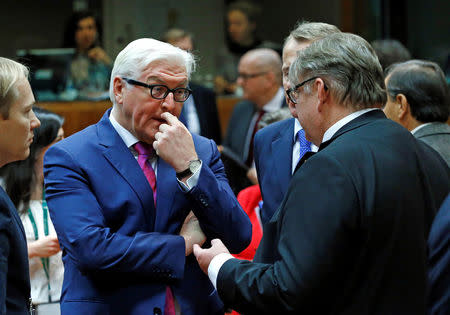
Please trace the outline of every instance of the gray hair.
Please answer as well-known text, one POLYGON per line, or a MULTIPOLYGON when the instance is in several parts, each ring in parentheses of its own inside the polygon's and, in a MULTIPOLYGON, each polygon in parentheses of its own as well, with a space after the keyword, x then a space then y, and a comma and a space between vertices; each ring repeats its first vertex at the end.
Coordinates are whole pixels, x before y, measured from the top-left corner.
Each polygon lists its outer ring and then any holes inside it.
POLYGON ((283 47, 287 44, 286 43, 292 39, 296 40, 298 42, 305 42, 314 41, 335 33, 339 33, 341 31, 335 26, 327 23, 315 22, 301 21, 296 24, 295 28, 291 31, 287 38, 285 39, 283 47))
POLYGON ((115 104, 114 89, 113 82, 115 77, 127 77, 135 79, 150 63, 159 60, 169 61, 172 63, 176 63, 185 67, 189 78, 191 74, 195 69, 195 61, 192 54, 170 44, 149 38, 143 38, 132 41, 120 52, 115 60, 111 75, 109 92, 111 101, 115 104))
POLYGON ((15 61, 6 58, 0 57, 0 112, 4 118, 8 118, 9 114, 9 108, 13 100, 18 96, 17 91, 13 86, 20 80, 24 78, 28 79, 29 72, 28 68, 21 64, 15 61))
POLYGON ((311 45, 299 53, 297 58, 291 66, 289 73, 289 79, 294 85, 299 83, 300 80, 304 80, 312 77, 320 77, 326 84, 337 102, 344 106, 357 110, 374 107, 382 107, 386 101, 386 94, 382 69, 375 52, 368 42, 359 36, 348 33, 335 33, 324 38, 313 42, 311 45))

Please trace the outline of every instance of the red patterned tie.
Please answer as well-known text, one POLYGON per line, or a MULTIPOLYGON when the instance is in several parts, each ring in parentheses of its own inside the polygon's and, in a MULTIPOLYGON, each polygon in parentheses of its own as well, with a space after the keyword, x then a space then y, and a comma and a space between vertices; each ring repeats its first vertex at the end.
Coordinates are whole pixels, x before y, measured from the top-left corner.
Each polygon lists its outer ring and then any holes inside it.
POLYGON ((138 152, 138 163, 147 179, 151 187, 153 192, 154 202, 156 207, 156 176, 154 171, 149 160, 154 156, 154 150, 152 146, 143 142, 139 142, 134 145, 134 149, 138 152))
MULTIPOLYGON (((152 189, 155 206, 156 209, 156 198, 157 194, 156 183, 156 176, 154 171, 149 160, 154 156, 155 152, 152 146, 143 142, 139 142, 134 145, 134 149, 138 152, 138 163, 147 179, 152 189)), ((176 315, 175 309, 174 298, 170 287, 168 285, 166 288, 166 298, 165 302, 164 315, 176 315)))

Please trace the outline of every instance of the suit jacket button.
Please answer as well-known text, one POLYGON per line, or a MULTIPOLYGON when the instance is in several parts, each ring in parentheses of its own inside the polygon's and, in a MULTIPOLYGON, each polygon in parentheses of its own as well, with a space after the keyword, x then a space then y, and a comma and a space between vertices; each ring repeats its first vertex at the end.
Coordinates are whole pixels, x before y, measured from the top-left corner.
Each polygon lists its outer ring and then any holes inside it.
POLYGON ((156 315, 162 315, 162 312, 160 308, 156 307, 153 309, 153 314, 156 315))

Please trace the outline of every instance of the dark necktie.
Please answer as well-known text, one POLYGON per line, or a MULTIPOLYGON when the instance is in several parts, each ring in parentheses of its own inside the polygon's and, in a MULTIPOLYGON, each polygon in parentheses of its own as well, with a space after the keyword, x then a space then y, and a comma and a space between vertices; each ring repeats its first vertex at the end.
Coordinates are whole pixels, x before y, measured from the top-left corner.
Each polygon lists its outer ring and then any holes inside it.
MULTIPOLYGON (((134 145, 134 149, 138 152, 138 163, 147 179, 152 189, 155 206, 156 209, 156 199, 157 195, 156 182, 156 177, 155 172, 149 160, 154 156, 155 152, 152 146, 143 142, 139 142, 134 145)), ((164 314, 167 315, 174 315, 176 314, 173 294, 171 288, 168 286, 166 286, 166 296, 164 314)))
POLYGON ((261 110, 257 112, 257 116, 252 133, 250 140, 250 144, 249 145, 247 158, 246 163, 247 166, 251 166, 253 162, 253 149, 254 137, 256 133, 258 130, 258 124, 265 112, 264 110, 261 110))

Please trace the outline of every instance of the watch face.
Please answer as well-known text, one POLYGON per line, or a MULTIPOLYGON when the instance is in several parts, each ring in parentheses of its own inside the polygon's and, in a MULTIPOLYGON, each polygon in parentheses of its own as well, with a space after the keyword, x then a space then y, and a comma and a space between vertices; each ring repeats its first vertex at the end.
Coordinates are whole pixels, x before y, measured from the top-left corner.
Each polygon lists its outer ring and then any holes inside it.
POLYGON ((192 173, 194 173, 198 170, 201 165, 201 161, 199 160, 192 160, 194 161, 190 161, 189 168, 192 173))

